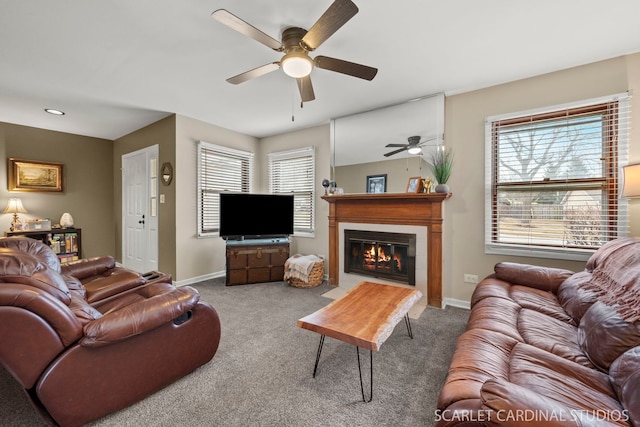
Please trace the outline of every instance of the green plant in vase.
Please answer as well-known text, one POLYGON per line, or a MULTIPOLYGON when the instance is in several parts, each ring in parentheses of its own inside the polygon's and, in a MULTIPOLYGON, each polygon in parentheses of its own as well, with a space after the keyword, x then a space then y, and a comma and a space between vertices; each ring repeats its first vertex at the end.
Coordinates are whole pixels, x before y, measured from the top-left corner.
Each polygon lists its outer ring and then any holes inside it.
POLYGON ((452 171, 454 159, 454 154, 453 150, 443 147, 438 147, 435 152, 431 154, 431 161, 430 168, 438 184, 435 188, 435 192, 440 193, 449 193, 449 187, 446 183, 450 177, 452 171))

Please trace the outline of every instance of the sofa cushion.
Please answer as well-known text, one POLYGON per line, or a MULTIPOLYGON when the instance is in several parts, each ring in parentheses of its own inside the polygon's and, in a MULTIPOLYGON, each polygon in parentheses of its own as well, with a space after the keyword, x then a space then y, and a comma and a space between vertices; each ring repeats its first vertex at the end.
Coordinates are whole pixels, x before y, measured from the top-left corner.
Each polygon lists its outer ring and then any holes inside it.
POLYGON ((633 347, 640 345, 640 321, 633 323, 626 322, 615 309, 599 301, 592 305, 582 318, 578 330, 578 343, 594 365, 606 373, 614 360, 633 347))
POLYGON ((606 252, 608 256, 599 261, 589 281, 582 285, 583 288, 591 290, 596 293, 598 300, 615 308, 624 320, 628 322, 634 322, 640 319, 640 238, 626 238, 616 244, 608 244, 602 247, 607 248, 606 252))
POLYGON ((619 356, 611 365, 609 374, 618 397, 627 411, 630 418, 634 420, 640 420, 640 347, 636 347, 619 356))
POLYGON ((601 411, 603 417, 607 417, 610 422, 616 422, 620 421, 620 425, 628 425, 627 421, 621 416, 623 409, 609 380, 609 376, 595 369, 579 365, 556 355, 526 344, 520 343, 513 348, 509 366, 509 381, 562 404, 574 411, 582 411, 586 414, 601 411))
POLYGON ((455 402, 470 399, 479 399, 481 386, 489 379, 509 379, 509 367, 512 351, 519 341, 498 332, 480 329, 473 329, 465 331, 459 338, 449 369, 447 380, 439 396, 437 407, 442 410, 455 402))
POLYGON ((35 287, 44 290, 68 305, 70 301, 69 290, 62 276, 35 257, 17 249, 4 248, 0 248, 0 282, 23 284, 35 287))
POLYGON ((575 274, 563 282, 559 287, 557 296, 559 302, 564 309, 574 320, 577 325, 590 306, 597 301, 597 294, 592 290, 585 288, 585 284, 589 282, 592 276, 590 272, 584 271, 575 274))
POLYGON ((507 424, 511 427, 528 427, 544 425, 546 427, 585 427, 574 416, 569 408, 543 395, 504 380, 488 380, 481 389, 482 404, 491 412, 486 413, 485 418, 489 421, 493 420, 496 425, 507 424))
POLYGON ((496 278, 516 285, 520 285, 555 293, 560 284, 567 278, 571 276, 574 272, 569 270, 536 266, 532 265, 507 262, 502 262, 495 265, 494 268, 496 278))
POLYGON ((518 329, 525 343, 554 354, 568 360, 575 362, 593 369, 593 365, 584 353, 578 341, 577 327, 571 322, 562 321, 544 314, 535 310, 522 309, 518 321, 518 329))

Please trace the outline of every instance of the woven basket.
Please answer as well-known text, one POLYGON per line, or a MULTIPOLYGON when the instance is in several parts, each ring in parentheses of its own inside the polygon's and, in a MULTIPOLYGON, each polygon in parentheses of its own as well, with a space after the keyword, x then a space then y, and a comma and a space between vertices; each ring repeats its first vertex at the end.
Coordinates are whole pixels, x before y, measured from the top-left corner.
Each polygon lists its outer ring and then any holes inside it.
POLYGON ((321 259, 321 261, 315 262, 309 274, 308 281, 306 282, 299 279, 293 278, 289 278, 289 285, 300 288, 309 288, 319 286, 323 282, 324 274, 324 263, 321 259))

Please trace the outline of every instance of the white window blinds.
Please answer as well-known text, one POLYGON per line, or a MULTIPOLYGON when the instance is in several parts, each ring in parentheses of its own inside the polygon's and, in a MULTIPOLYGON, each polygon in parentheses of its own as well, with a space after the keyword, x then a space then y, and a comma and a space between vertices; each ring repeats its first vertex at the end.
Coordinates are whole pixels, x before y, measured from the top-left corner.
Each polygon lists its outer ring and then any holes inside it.
POLYGON ((275 194, 282 193, 294 195, 294 235, 314 234, 315 180, 315 151, 313 146, 304 148, 268 154, 270 182, 270 192, 275 194))
POLYGON ((251 192, 253 153, 216 145, 199 140, 197 147, 198 171, 198 236, 209 236, 216 235, 219 231, 219 194, 224 191, 233 192, 251 192))
POLYGON ((513 254, 570 259, 585 259, 605 242, 626 234, 627 220, 626 200, 619 199, 619 170, 627 161, 629 103, 627 94, 553 108, 548 111, 488 118, 486 124, 487 167, 486 174, 486 251, 490 253, 513 254))

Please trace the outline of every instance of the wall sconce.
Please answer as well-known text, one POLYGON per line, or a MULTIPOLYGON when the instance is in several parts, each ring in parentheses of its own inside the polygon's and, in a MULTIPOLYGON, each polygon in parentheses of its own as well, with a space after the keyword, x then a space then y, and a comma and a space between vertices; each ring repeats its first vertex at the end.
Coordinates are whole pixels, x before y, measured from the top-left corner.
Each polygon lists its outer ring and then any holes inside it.
POLYGON ((161 165, 160 175, 162 183, 167 186, 172 182, 173 174, 173 169, 170 163, 166 162, 161 165))
POLYGON ((22 204, 21 200, 17 198, 10 198, 8 202, 7 206, 2 213, 13 213, 13 220, 11 223, 10 231, 22 230, 22 224, 18 216, 18 213, 27 213, 27 211, 22 204))
POLYGON ((640 196, 640 164, 631 164, 623 167, 624 182, 622 192, 622 197, 636 197, 640 196))

